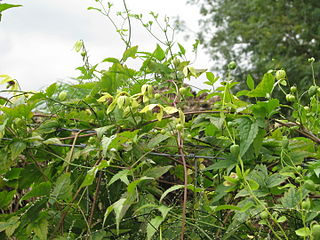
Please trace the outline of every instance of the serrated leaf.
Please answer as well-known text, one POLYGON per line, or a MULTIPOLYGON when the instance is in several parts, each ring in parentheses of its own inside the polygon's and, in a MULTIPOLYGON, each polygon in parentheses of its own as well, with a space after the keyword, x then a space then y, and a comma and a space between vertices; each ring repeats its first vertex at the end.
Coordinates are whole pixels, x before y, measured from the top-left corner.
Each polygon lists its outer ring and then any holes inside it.
POLYGON ((258 126, 258 122, 256 121, 252 122, 249 118, 242 118, 239 126, 240 134, 240 156, 242 157, 247 151, 253 142, 258 133, 259 128, 258 126))
POLYGON ((20 224, 19 217, 15 216, 13 216, 5 222, 0 222, 0 232, 5 231, 7 237, 10 237, 18 227, 20 224))
POLYGON ((20 201, 27 200, 34 197, 49 196, 50 194, 52 184, 49 182, 43 182, 39 184, 32 187, 32 190, 27 193, 22 197, 20 201))
POLYGON ((43 219, 35 224, 33 224, 33 230, 35 234, 38 238, 42 240, 46 240, 47 239, 48 231, 48 226, 49 224, 47 220, 43 218, 43 219))
POLYGON ((65 173, 59 177, 58 178, 56 181, 54 188, 51 194, 52 197, 58 199, 65 200, 67 201, 71 199, 72 193, 71 177, 71 173, 65 173))
POLYGON ((294 188, 290 188, 284 195, 281 199, 281 204, 282 202, 283 207, 287 208, 291 208, 291 209, 296 207, 299 203, 300 202, 300 198, 294 188))

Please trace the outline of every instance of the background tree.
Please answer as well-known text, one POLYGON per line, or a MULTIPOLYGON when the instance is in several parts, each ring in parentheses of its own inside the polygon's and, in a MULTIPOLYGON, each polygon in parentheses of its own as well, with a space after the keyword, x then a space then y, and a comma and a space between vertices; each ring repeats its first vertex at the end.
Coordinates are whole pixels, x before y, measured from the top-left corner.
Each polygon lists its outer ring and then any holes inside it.
MULTIPOLYGON (((236 73, 239 81, 244 81, 248 73, 252 74, 257 82, 262 74, 270 69, 276 69, 283 68, 287 70, 290 85, 296 84, 299 87, 303 88, 312 82, 312 72, 307 58, 313 57, 318 61, 320 58, 320 29, 319 25, 320 19, 320 0, 310 0, 306 1, 300 0, 225 0, 188 0, 189 3, 200 5, 200 11, 204 18, 200 20, 200 30, 198 34, 200 39, 214 60, 225 63, 222 68, 220 63, 214 66, 215 70, 226 70, 228 62, 234 60, 239 64, 236 73)), ((320 66, 315 62, 315 68, 320 66)))

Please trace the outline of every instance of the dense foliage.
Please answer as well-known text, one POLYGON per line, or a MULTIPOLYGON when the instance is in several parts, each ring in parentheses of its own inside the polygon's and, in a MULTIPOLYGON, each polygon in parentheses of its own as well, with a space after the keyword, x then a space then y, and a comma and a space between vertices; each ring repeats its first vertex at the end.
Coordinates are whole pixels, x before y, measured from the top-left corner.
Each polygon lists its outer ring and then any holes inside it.
MULTIPOLYGON (((246 89, 238 92, 234 90, 238 83, 234 77, 235 63, 230 63, 227 77, 222 79, 218 88, 213 88, 218 79, 212 72, 194 69, 186 59, 184 47, 168 40, 171 29, 166 19, 164 25, 154 13, 153 20, 145 22, 141 15, 131 15, 126 11, 119 16, 127 22, 128 18, 142 22, 147 30, 151 32, 151 24, 158 24, 164 34, 163 46, 158 45, 152 52, 139 52, 139 46, 130 46, 130 36, 125 29, 117 29, 127 46, 120 59, 109 57, 97 64, 91 65, 83 40, 75 43, 75 50, 80 53, 84 63, 79 69, 81 73, 75 84, 55 83, 42 91, 34 92, 20 90, 17 81, 7 75, 0 75, 3 84, 7 85, 8 90, 2 90, 0 124, 0 239, 114 239, 302 239, 320 239, 320 203, 319 199, 320 181, 319 124, 320 90, 314 79, 307 92, 295 87, 288 88, 286 71, 276 69, 264 74, 258 85, 248 76, 246 89), (196 95, 187 84, 189 79, 205 73, 210 90, 200 92, 196 95), (287 100, 283 103, 273 97, 274 89, 280 89, 287 100), (134 69, 127 66, 128 60, 140 63, 140 67, 134 69), (308 96, 307 105, 301 105, 302 96, 308 96), (251 100, 246 102, 239 99, 243 94, 251 100), (284 109, 291 114, 287 118, 281 113, 284 109), (209 104, 205 109, 199 108, 209 104)), ((94 8, 109 17, 111 4, 102 9, 94 8)), ((310 58, 308 64, 313 65, 316 59, 310 58)))
MULTIPOLYGON (((226 71, 228 62, 235 60, 240 66, 236 73, 242 83, 244 83, 246 75, 249 73, 255 77, 260 77, 262 73, 275 68, 282 68, 286 69, 292 85, 296 84, 298 86, 305 89, 309 86, 312 78, 310 69, 306 59, 313 57, 319 60, 320 34, 319 22, 320 20, 320 2, 317 0, 310 0, 306 1, 294 0, 293 1, 281 0, 276 1, 272 0, 267 1, 263 0, 241 0, 237 1, 227 0, 204 0, 202 1, 190 0, 188 2, 200 5, 202 17, 199 36, 211 56, 219 63, 224 62, 225 65, 220 64, 213 66, 217 69, 226 71)), ((318 63, 314 66, 318 68, 318 63)))

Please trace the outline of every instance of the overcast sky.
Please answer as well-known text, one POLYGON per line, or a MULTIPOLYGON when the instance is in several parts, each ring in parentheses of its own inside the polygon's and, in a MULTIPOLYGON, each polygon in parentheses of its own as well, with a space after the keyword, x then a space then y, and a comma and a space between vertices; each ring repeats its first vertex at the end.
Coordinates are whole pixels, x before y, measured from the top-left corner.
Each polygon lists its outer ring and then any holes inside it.
MULTIPOLYGON (((95 0, 8 0, 3 2, 14 4, 22 4, 23 7, 10 9, 4 12, 0 26, 0 74, 7 74, 18 80, 24 90, 38 90, 56 81, 69 81, 73 77, 78 77, 78 72, 74 69, 82 64, 80 55, 73 50, 73 46, 76 41, 82 39, 85 43, 90 56, 91 63, 96 63, 108 57, 121 57, 125 47, 109 21, 97 12, 86 10, 90 6, 97 6, 95 0)), ((178 16, 186 21, 188 27, 196 31, 199 14, 199 9, 194 6, 186 6, 186 0, 127 0, 128 8, 134 13, 142 13, 146 20, 151 19, 147 14, 151 11, 159 13, 161 19, 166 15, 170 17, 178 16)), ((139 45, 140 50, 153 51, 157 43, 155 39, 148 35, 138 23, 133 22, 133 32, 132 45, 139 45)), ((193 66, 201 68, 209 67, 209 59, 200 48, 197 60, 193 66)), ((182 34, 175 39, 191 50, 194 40, 185 42, 182 34)), ((123 10, 121 0, 112 0, 115 5, 115 11, 123 10)), ((200 86, 200 79, 195 83, 200 86)))

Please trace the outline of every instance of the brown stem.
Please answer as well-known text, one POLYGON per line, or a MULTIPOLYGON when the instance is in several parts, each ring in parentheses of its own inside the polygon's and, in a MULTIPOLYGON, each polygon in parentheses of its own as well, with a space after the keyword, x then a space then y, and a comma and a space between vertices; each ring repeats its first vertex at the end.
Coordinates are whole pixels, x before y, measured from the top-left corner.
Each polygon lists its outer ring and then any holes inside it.
MULTIPOLYGON (((306 137, 310 139, 318 144, 320 144, 320 139, 311 132, 305 129, 295 129, 295 131, 306 137)), ((296 123, 285 123, 276 119, 274 120, 275 122, 287 127, 298 126, 300 127, 300 125, 296 123)))
POLYGON ((75 147, 77 139, 80 134, 83 130, 81 130, 75 134, 72 145, 70 152, 70 155, 68 160, 68 164, 66 168, 66 172, 68 172, 70 164, 71 163, 74 152, 75 147))
POLYGON ((90 213, 89 222, 88 220, 88 224, 91 228, 94 212, 96 203, 98 196, 99 193, 101 180, 102 176, 102 172, 100 170, 99 175, 97 180, 97 184, 94 196, 92 205, 90 213))

